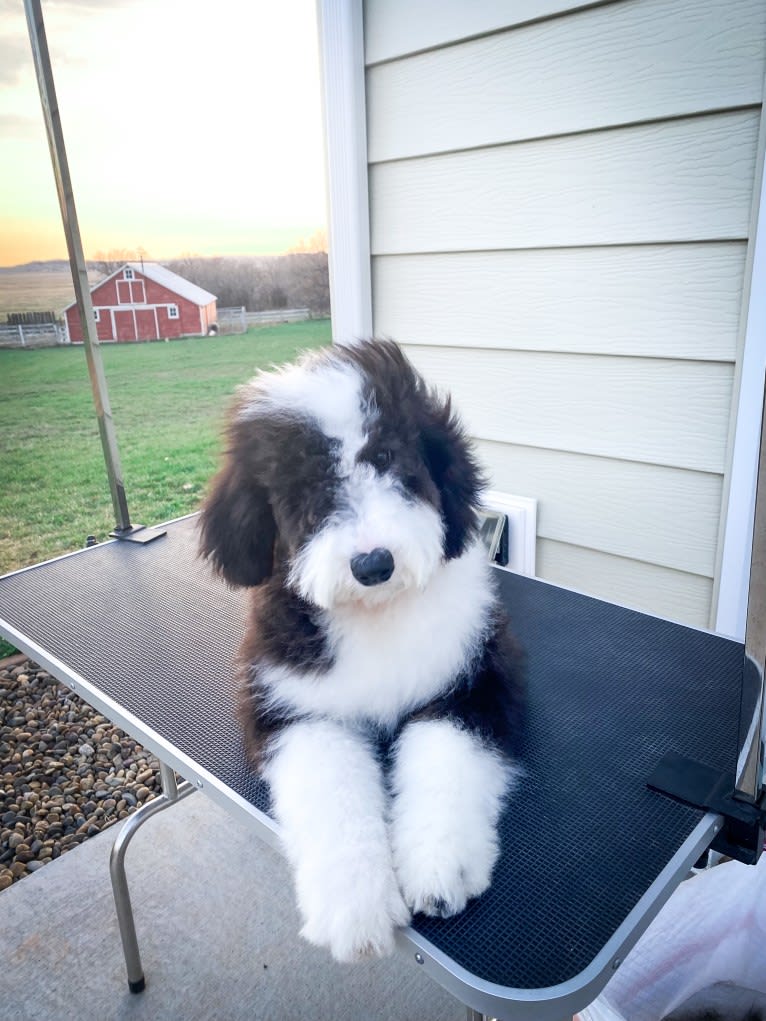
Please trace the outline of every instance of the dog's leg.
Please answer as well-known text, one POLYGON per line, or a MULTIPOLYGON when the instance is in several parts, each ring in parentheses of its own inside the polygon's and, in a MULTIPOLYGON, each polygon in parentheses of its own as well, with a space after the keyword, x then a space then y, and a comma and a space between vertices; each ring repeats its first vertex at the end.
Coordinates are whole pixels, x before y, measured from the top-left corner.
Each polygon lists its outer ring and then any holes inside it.
POLYGON ((386 822, 385 793, 380 766, 366 742, 359 735, 334 723, 322 720, 293 723, 278 738, 264 772, 271 788, 276 818, 281 826, 284 845, 294 869, 298 904, 304 920, 302 935, 312 943, 329 948, 336 960, 345 961, 389 953, 394 947, 394 929, 409 922, 409 912, 399 891, 393 866, 386 822))
POLYGON ((468 731, 445 719, 413 722, 404 729, 396 745, 392 777, 391 836, 395 867, 405 901, 413 911, 446 918, 462 910, 470 898, 478 895, 488 888, 499 848, 495 827, 514 771, 506 759, 468 731))

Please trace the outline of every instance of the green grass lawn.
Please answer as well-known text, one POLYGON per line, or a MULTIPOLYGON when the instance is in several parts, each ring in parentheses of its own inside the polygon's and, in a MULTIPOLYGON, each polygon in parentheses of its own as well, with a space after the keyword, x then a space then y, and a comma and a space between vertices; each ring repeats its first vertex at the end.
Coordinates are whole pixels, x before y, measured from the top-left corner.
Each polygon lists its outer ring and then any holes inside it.
MULTIPOLYGON (((153 524, 196 510, 218 461, 224 415, 235 387, 249 378, 257 368, 290 360, 300 351, 330 342, 330 320, 319 320, 257 329, 241 336, 189 339, 167 343, 104 345, 102 349, 132 522, 153 524)), ((89 533, 103 540, 115 524, 83 347, 35 350, 0 350, 0 574, 83 546, 89 533)))

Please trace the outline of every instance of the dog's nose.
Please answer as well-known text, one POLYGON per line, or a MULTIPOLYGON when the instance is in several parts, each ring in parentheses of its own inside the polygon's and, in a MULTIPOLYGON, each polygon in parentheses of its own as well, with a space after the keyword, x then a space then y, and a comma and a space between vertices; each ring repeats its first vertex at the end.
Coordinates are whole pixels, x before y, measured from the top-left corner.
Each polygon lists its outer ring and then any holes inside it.
POLYGON ((394 559, 392 554, 389 550, 382 548, 376 548, 370 552, 357 554, 351 558, 350 565, 353 576, 364 586, 372 586, 380 584, 388 580, 394 572, 394 559))

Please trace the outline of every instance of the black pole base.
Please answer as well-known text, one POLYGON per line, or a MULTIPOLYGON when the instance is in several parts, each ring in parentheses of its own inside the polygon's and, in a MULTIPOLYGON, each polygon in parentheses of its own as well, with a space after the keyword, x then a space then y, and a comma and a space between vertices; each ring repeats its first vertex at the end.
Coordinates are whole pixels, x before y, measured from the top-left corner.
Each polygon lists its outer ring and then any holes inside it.
POLYGON ((143 544, 151 542, 167 534, 166 530, 136 524, 123 529, 117 528, 110 532, 110 536, 119 540, 143 544))
POLYGON ((129 989, 131 993, 136 994, 144 991, 146 985, 144 975, 138 980, 129 980, 128 983, 129 989))

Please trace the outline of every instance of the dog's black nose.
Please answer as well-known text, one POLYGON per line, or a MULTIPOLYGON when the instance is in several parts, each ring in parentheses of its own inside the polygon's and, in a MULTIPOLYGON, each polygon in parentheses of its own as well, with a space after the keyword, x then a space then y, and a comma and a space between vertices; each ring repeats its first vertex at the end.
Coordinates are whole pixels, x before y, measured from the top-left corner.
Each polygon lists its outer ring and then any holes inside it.
POLYGON ((382 548, 376 548, 370 552, 357 554, 351 558, 350 565, 353 576, 363 585, 372 586, 383 583, 391 577, 394 571, 394 558, 389 550, 382 548))

